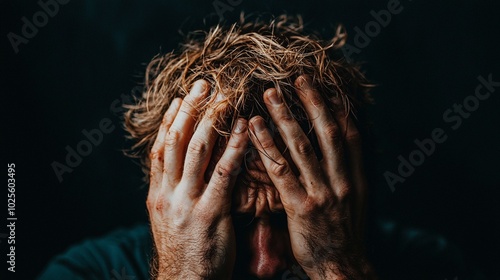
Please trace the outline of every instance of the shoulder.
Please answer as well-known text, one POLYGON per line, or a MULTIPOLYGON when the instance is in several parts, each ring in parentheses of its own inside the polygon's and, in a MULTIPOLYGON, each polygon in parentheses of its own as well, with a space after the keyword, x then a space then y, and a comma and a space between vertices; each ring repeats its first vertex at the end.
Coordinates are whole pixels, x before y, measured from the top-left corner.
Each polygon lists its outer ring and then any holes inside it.
POLYGON ((435 279, 439 280, 459 278, 468 272, 464 270, 465 265, 462 251, 445 237, 434 232, 425 230, 388 220, 378 220, 368 236, 371 252, 369 252, 370 258, 375 268, 380 279, 435 279))
POLYGON ((134 280, 143 279, 149 279, 149 263, 152 253, 152 242, 148 225, 143 224, 127 229, 119 229, 99 238, 89 239, 71 247, 65 252, 52 259, 39 277, 39 279, 126 279, 134 280))

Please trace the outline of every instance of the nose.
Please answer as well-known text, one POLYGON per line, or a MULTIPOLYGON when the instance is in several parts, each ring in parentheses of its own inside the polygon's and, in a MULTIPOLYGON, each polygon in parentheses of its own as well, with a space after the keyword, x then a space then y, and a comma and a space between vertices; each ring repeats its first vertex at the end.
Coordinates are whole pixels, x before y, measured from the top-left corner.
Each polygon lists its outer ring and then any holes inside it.
POLYGON ((261 279, 270 279, 278 276, 277 274, 284 270, 287 266, 286 255, 286 248, 287 240, 282 232, 274 231, 268 219, 259 219, 255 224, 250 235, 251 256, 250 259, 250 274, 261 279))

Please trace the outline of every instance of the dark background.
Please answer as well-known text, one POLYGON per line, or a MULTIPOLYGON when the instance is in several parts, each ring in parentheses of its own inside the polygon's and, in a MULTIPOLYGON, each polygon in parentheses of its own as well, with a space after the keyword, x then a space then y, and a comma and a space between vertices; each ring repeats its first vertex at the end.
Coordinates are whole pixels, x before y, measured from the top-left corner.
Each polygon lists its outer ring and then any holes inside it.
MULTIPOLYGON (((7 37, 9 31, 21 35, 22 17, 30 19, 40 8, 36 1, 1 1, 1 60, 0 85, 2 100, 1 158, 5 176, 9 162, 16 163, 16 279, 30 279, 36 276, 51 257, 87 237, 98 236, 118 227, 129 226, 146 220, 145 193, 138 164, 122 155, 122 151, 127 145, 121 123, 121 116, 110 108, 141 81, 144 66, 156 53, 173 50, 182 38, 177 31, 203 28, 204 23, 218 20, 212 1, 123 1, 73 0, 61 7, 27 44, 21 44, 16 55, 7 37), (86 137, 80 131, 96 129, 103 118, 109 118, 115 127, 71 173, 65 173, 60 183, 50 165, 55 161, 65 164, 66 146, 74 147, 86 137)), ((500 81, 499 6, 496 1, 443 1, 403 0, 402 9, 358 55, 351 56, 362 63, 368 78, 379 86, 372 92, 377 104, 370 111, 378 150, 372 188, 377 195, 377 214, 417 228, 423 228, 445 236, 462 251, 467 267, 474 268, 477 279, 500 279, 496 264, 499 260, 499 157, 500 86, 454 131, 443 119, 443 113, 472 94, 479 83, 477 77, 492 74, 493 80, 500 81), (428 138, 435 127, 443 127, 448 137, 405 182, 396 184, 392 193, 383 176, 385 171, 397 172, 399 154, 406 158, 416 147, 413 140, 428 138)), ((309 27, 330 34, 336 24, 343 23, 351 35, 347 42, 353 45, 354 27, 362 28, 373 19, 369 11, 385 9, 389 1, 256 1, 244 0, 231 11, 224 11, 224 19, 230 22, 238 17, 240 12, 301 13, 309 27)), ((7 253, 6 239, 1 238, 1 261, 7 253)), ((2 275, 8 266, 2 261, 2 275)), ((0 233, 8 232, 2 225, 0 233)))

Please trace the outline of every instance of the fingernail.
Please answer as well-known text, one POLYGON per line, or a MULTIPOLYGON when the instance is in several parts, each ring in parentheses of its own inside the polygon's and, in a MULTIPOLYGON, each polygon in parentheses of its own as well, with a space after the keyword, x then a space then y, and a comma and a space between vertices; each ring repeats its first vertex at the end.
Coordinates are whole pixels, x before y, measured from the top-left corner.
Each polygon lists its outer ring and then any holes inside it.
POLYGON ((218 103, 224 100, 226 97, 225 95, 221 93, 217 93, 215 100, 217 103, 218 103))
POLYGON ((206 82, 201 81, 203 80, 197 80, 194 85, 192 91, 191 89, 191 93, 194 97, 198 97, 204 94, 206 90, 206 82))
POLYGON ((246 121, 245 123, 244 119, 238 119, 234 132, 236 133, 240 133, 244 131, 246 128, 246 121))
POLYGON ((253 127, 256 132, 260 132, 264 130, 265 129, 265 125, 262 119, 260 118, 252 122, 253 127))
POLYGON ((309 88, 309 78, 305 76, 301 76, 298 78, 297 85, 299 89, 305 89, 309 88))
POLYGON ((267 94, 268 98, 273 105, 277 105, 281 104, 281 99, 279 98, 275 89, 270 89, 272 90, 268 90, 267 94))
POLYGON ((297 81, 297 86, 299 89, 303 88, 305 81, 304 77, 300 76, 297 81))

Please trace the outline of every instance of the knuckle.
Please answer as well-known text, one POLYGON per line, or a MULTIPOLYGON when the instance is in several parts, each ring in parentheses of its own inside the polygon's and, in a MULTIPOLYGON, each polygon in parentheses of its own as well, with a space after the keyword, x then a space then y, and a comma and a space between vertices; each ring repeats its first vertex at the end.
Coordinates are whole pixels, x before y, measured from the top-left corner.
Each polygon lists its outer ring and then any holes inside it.
POLYGON ((338 139, 339 137, 339 130, 337 125, 331 122, 329 123, 324 125, 323 128, 323 132, 326 137, 334 139, 338 139))
POLYGON ((166 138, 165 139, 165 146, 168 151, 170 151, 174 149, 177 145, 181 136, 181 134, 183 133, 176 129, 170 129, 167 134, 166 138))
POLYGON ((279 121, 284 122, 288 122, 293 121, 295 120, 291 113, 288 109, 288 108, 284 106, 280 106, 283 107, 279 110, 278 119, 279 121))
POLYGON ((203 156, 208 152, 208 148, 209 144, 205 141, 200 139, 193 139, 189 145, 188 148, 188 153, 190 153, 203 156))
POLYGON ((266 138, 262 140, 261 141, 260 145, 261 143, 262 148, 266 150, 274 147, 275 145, 273 139, 270 138, 266 138))
POLYGON ((283 176, 284 176, 290 173, 290 168, 287 162, 282 161, 284 162, 275 162, 271 164, 270 169, 271 173, 278 177, 283 176))
POLYGON ((335 200, 333 196, 330 196, 322 194, 320 195, 312 195, 307 198, 303 206, 303 209, 304 213, 316 213, 324 211, 324 210, 329 208, 334 204, 335 200))
POLYGON ((361 141, 361 136, 358 130, 356 129, 349 129, 346 136, 346 142, 352 143, 355 144, 359 144, 361 141))
POLYGON ((151 161, 157 160, 162 161, 163 159, 163 154, 160 148, 155 148, 150 152, 149 157, 151 161))
POLYGON ((215 171, 218 175, 219 176, 224 178, 232 176, 235 172, 236 171, 239 169, 240 165, 233 161, 224 161, 218 163, 216 168, 215 171))
POLYGON ((236 136, 228 142, 226 150, 227 149, 240 150, 246 146, 246 144, 243 137, 240 137, 236 136))
POLYGON ((168 208, 168 204, 166 200, 164 199, 157 199, 153 209, 154 209, 159 212, 162 212, 168 208))
POLYGON ((314 153, 314 150, 312 146, 308 140, 306 139, 301 139, 296 145, 296 149, 300 155, 310 155, 314 153))
POLYGON ((168 198, 164 195, 163 194, 155 195, 149 194, 146 203, 149 212, 163 212, 169 208, 170 204, 168 198))
POLYGON ((305 201, 302 206, 302 210, 303 214, 307 214, 317 212, 319 209, 320 208, 316 200, 312 197, 308 197, 305 201))
POLYGON ((322 98, 316 91, 312 90, 311 91, 309 95, 311 103, 316 107, 320 107, 324 106, 324 102, 322 98))
POLYGON ((336 200, 334 196, 329 192, 324 192, 314 197, 314 199, 316 202, 315 204, 318 209, 323 209, 330 208, 330 207, 336 200))
POLYGON ((338 183, 338 190, 336 191, 336 195, 338 202, 342 204, 350 200, 352 193, 352 189, 350 185, 344 182, 342 183, 338 183))
POLYGON ((154 210, 154 202, 155 202, 151 197, 151 195, 148 195, 148 197, 146 201, 147 208, 149 211, 150 213, 153 208, 154 210))

